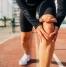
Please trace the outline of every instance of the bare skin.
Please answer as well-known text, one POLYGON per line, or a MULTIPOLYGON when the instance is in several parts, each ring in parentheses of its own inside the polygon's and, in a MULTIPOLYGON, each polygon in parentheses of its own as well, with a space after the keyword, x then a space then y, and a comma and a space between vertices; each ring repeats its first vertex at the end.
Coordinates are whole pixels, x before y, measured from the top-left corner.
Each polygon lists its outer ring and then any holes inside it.
MULTIPOLYGON (((53 39, 52 40, 52 41, 56 41, 59 29, 56 25, 54 31, 54 32, 49 35, 52 36, 54 35, 53 39)), ((56 18, 52 18, 51 20, 50 16, 46 21, 48 23, 52 22, 55 23, 57 22, 56 18)))
POLYGON ((32 32, 32 31, 28 32, 21 32, 21 44, 25 54, 29 55, 30 45, 30 40, 32 32))
MULTIPOLYGON (((40 67, 49 67, 50 65, 53 54, 55 45, 55 42, 52 42, 52 39, 54 35, 50 36, 52 37, 46 37, 48 36, 44 35, 45 39, 43 39, 41 35, 38 33, 38 34, 40 38, 40 42, 39 51, 39 55, 40 67), (45 40, 46 38, 46 42, 45 40)), ((50 35, 54 30, 54 24, 52 23, 43 22, 43 25, 44 31, 50 35)), ((52 15, 45 15, 45 18, 48 18, 50 16, 52 18, 54 18, 52 15)))
MULTIPOLYGON (((40 63, 40 67, 49 67, 50 65, 53 54, 55 45, 55 42, 52 42, 53 35, 52 37, 49 37, 45 36, 47 40, 46 42, 43 38, 42 41, 41 43, 40 41, 39 52, 39 57, 40 63)), ((54 30, 54 24, 52 23, 48 23, 44 22, 43 25, 45 31, 49 34, 53 32, 54 30)))
MULTIPOLYGON (((40 67, 49 67, 51 62, 52 56, 54 51, 55 42, 50 41, 52 40, 53 36, 50 37, 47 36, 54 31, 54 24, 53 23, 47 23, 45 22, 43 23, 43 26, 42 25, 39 25, 36 30, 37 30, 38 33, 40 37, 42 39, 42 42, 40 41, 40 47, 39 47, 39 60, 40 60, 40 67), (45 40, 46 37, 46 40, 45 40), (47 40, 47 41, 46 41, 47 40)), ((21 44, 22 44, 22 48, 23 48, 25 54, 26 53, 27 55, 29 55, 29 50, 30 50, 30 38, 31 38, 32 31, 29 32, 21 32, 21 44)), ((47 18, 48 16, 46 16, 47 18)), ((52 15, 51 17, 53 17, 52 15)))
MULTIPOLYGON (((29 55, 30 45, 30 40, 32 32, 32 31, 28 32, 21 32, 21 44, 25 54, 29 55)), ((44 33, 47 37, 49 35, 45 32, 44 31, 42 25, 39 25, 37 31, 41 32, 39 33, 43 35, 44 33)))
MULTIPOLYGON (((52 15, 48 14, 41 16, 39 20, 42 24, 43 22, 52 23, 50 22, 54 23, 58 23, 57 22, 56 18, 52 17, 52 15), (47 16, 47 17, 46 18, 46 16, 47 16)), ((55 25, 54 33, 53 31, 50 35, 50 37, 54 35, 53 39, 52 40, 53 42, 56 41, 58 33, 59 28, 56 26, 55 25)), ((46 39, 46 38, 45 37, 45 39, 46 39)))
POLYGON ((49 14, 44 14, 46 15, 42 15, 39 20, 39 22, 46 22, 44 21, 48 22, 52 22, 53 24, 53 22, 57 23, 57 21, 55 17, 49 14))

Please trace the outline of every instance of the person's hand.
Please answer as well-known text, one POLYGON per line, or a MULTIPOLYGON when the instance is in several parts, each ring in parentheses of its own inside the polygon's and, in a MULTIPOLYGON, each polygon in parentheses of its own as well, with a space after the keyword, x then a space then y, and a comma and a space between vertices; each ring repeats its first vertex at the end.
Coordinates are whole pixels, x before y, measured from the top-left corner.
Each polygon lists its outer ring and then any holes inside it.
POLYGON ((53 31, 50 35, 50 37, 54 35, 53 40, 52 38, 52 42, 56 41, 58 33, 59 28, 56 26, 55 27, 54 33, 53 31))
POLYGON ((44 37, 46 36, 49 37, 49 34, 46 33, 43 28, 42 25, 39 25, 36 29, 37 33, 38 31, 38 36, 39 36, 41 43, 43 38, 46 42, 48 40, 44 37))
POLYGON ((47 14, 48 15, 44 15, 40 17, 39 22, 43 23, 44 22, 49 22, 47 23, 52 22, 56 23, 57 21, 55 17, 54 19, 54 16, 47 14))
POLYGON ((48 24, 50 22, 57 23, 57 22, 56 18, 51 18, 49 17, 46 21, 48 24))
MULTIPOLYGON (((43 15, 39 20, 39 22, 45 23, 43 22, 51 23, 49 22, 57 23, 56 17, 55 19, 52 15, 46 14, 48 15, 43 15)), ((53 39, 52 40, 52 41, 56 41, 56 40, 58 33, 59 28, 56 26, 55 27, 54 33, 53 31, 50 35, 50 37, 54 35, 53 39)))
MULTIPOLYGON (((54 16, 47 14, 48 15, 43 15, 39 20, 39 22, 45 23, 44 22, 50 23, 48 22, 53 22, 57 23, 56 17, 55 19, 54 16)), ((53 39, 52 40, 52 41, 56 41, 56 40, 58 33, 59 28, 56 26, 55 27, 54 33, 53 31, 50 35, 50 37, 54 35, 53 39)))

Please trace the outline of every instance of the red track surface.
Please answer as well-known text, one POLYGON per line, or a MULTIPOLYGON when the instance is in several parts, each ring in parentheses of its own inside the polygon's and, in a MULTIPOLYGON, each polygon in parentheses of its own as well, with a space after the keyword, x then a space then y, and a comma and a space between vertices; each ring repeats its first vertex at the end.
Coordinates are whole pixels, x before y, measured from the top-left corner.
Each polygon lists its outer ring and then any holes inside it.
POLYGON ((55 53, 63 65, 65 67, 66 67, 66 29, 60 29, 59 32, 56 43, 55 52, 55 53))
MULTIPOLYGON (((58 35, 56 42, 55 49, 54 51, 56 55, 60 61, 63 65, 65 67, 66 67, 66 29, 60 29, 58 35)), ((59 66, 53 57, 51 63, 50 67, 59 67, 59 66)), ((38 46, 40 41, 37 35, 38 42, 38 46)))
POLYGON ((0 67, 36 67, 36 63, 37 63, 36 59, 36 55, 35 44, 35 37, 33 32, 31 39, 31 43, 30 54, 31 58, 30 56, 31 59, 26 66, 19 66, 18 61, 19 63, 20 58, 22 57, 24 53, 20 44, 21 44, 21 40, 19 39, 21 39, 20 35, 8 40, 0 45, 0 67))
MULTIPOLYGON (((36 51, 35 46, 36 48, 35 43, 35 33, 36 33, 34 29, 33 30, 33 31, 31 39, 31 46, 30 51, 31 59, 28 63, 27 65, 23 66, 19 66, 18 61, 19 63, 20 58, 22 57, 24 53, 20 44, 21 44, 21 39, 20 41, 21 37, 20 35, 16 36, 13 38, 6 41, 0 45, 0 67, 36 67, 36 63, 38 62, 38 59, 36 59, 36 51)), ((54 51, 56 55, 61 62, 64 66, 65 67, 66 67, 66 29, 60 29, 59 32, 58 37, 56 42, 55 51, 54 51)), ((52 60, 50 67, 59 67, 59 66, 53 57, 52 60)), ((37 36, 38 42, 38 46, 39 44, 39 40, 37 36)))

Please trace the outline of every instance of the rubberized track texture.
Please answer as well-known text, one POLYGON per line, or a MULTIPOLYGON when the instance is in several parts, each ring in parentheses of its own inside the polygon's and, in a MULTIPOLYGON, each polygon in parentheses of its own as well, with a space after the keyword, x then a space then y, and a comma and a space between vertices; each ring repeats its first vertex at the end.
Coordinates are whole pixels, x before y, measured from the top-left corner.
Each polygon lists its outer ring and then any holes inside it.
MULTIPOLYGON (((30 45, 30 57, 31 59, 28 63, 28 64, 24 66, 20 66, 18 63, 20 59, 23 55, 24 53, 21 45, 21 41, 20 38, 21 40, 21 35, 19 34, 13 37, 8 39, 1 43, 0 44, 0 67, 39 67, 39 61, 38 56, 39 58, 38 54, 39 50, 38 49, 40 40, 39 39, 36 32, 35 31, 34 27, 33 29, 30 45)), ((60 29, 59 32, 56 43, 54 52, 50 67, 66 67, 66 29, 60 29)))

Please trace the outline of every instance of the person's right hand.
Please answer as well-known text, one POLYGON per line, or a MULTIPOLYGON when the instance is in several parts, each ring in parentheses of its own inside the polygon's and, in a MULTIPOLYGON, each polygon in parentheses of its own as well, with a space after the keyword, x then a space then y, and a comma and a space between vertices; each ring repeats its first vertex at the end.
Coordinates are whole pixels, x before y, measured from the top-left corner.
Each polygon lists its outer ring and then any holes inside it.
MULTIPOLYGON (((55 26, 54 33, 53 31, 50 35, 50 37, 54 35, 53 39, 52 40, 53 42, 56 41, 58 33, 59 27, 55 26)), ((48 23, 52 22, 52 23, 56 22, 55 23, 57 22, 56 18, 52 18, 51 20, 50 16, 46 21, 48 23)))
POLYGON ((52 40, 53 42, 56 41, 58 33, 59 28, 56 26, 55 25, 54 33, 53 31, 50 35, 50 37, 54 35, 53 39, 52 40))
POLYGON ((44 15, 40 17, 39 22, 43 23, 44 22, 48 22, 49 23, 50 22, 57 23, 57 21, 55 17, 51 15, 47 14, 48 15, 44 15))
POLYGON ((44 37, 47 36, 49 37, 49 34, 46 33, 42 26, 43 25, 39 25, 36 29, 37 32, 40 40, 42 43, 42 39, 44 39, 46 41, 48 40, 44 37))
MULTIPOLYGON (((43 15, 39 20, 39 22, 44 23, 44 22, 51 23, 52 22, 53 23, 57 23, 57 22, 56 18, 50 15, 43 15)), ((54 34, 53 40, 52 38, 52 41, 56 41, 58 33, 59 28, 56 26, 55 25, 54 33, 53 31, 50 35, 51 38, 54 34)))

